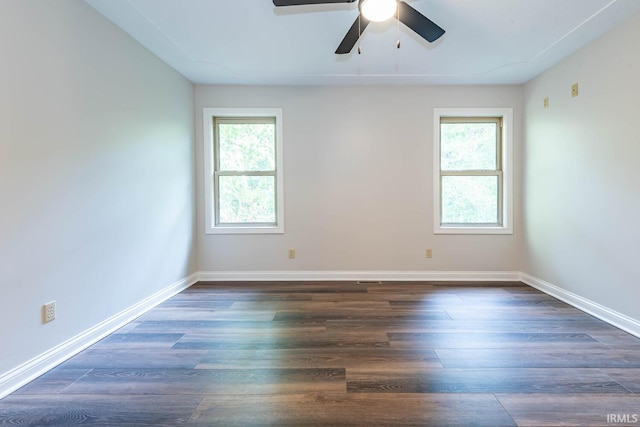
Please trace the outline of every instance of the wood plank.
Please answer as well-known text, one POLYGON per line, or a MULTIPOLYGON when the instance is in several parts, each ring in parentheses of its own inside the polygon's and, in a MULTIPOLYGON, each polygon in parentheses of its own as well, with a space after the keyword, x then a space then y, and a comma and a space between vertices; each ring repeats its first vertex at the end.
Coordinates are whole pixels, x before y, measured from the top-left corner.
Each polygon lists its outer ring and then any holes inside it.
MULTIPOLYGON (((78 368, 70 368, 68 369, 54 369, 44 374, 35 380, 17 390, 13 395, 44 395, 57 394, 76 381, 90 372, 91 368, 86 369, 78 368)), ((0 424, 2 424, 3 419, 0 415, 0 424)))
POLYGON ((179 333, 141 333, 129 332, 131 333, 113 334, 104 338, 92 346, 93 349, 121 349, 145 347, 145 348, 168 349, 176 343, 185 334, 179 333))
MULTIPOLYGON (((586 333, 594 339, 599 332, 611 331, 612 327, 601 322, 589 319, 577 321, 537 320, 456 320, 435 320, 423 321, 419 320, 373 319, 338 319, 325 321, 327 330, 360 330, 364 332, 369 331, 384 330, 388 332, 407 333, 568 333, 575 334, 586 333)), ((628 337, 619 345, 628 345, 634 341, 628 337)), ((602 343, 607 347, 611 347, 607 342, 602 343)))
POLYGON ((623 426, 638 425, 640 420, 632 422, 612 422, 606 418, 608 414, 624 415, 623 414, 640 415, 640 395, 594 394, 548 395, 538 393, 534 394, 527 394, 497 395, 497 398, 518 425, 530 427, 584 426, 601 427, 609 425, 623 426))
POLYGON ((248 336, 240 336, 233 334, 190 334, 174 344, 172 349, 194 349, 247 350, 270 349, 284 349, 303 348, 307 349, 320 348, 366 348, 389 347, 389 342, 385 333, 381 332, 375 332, 367 334, 340 334, 320 332, 312 334, 301 335, 297 333, 291 334, 252 334, 248 336))
POLYGON ((352 320, 356 319, 369 320, 388 320, 392 319, 407 320, 419 320, 423 321, 432 320, 447 320, 451 318, 442 310, 427 311, 427 310, 418 311, 412 310, 388 310, 384 311, 375 309, 336 309, 328 311, 283 310, 279 310, 273 320, 284 321, 309 320, 352 320))
POLYGON ((463 308, 452 307, 446 309, 446 313, 454 320, 503 320, 507 321, 512 320, 539 320, 543 319, 559 321, 576 320, 584 320, 590 316, 576 309, 565 312, 552 308, 547 309, 543 308, 521 310, 523 309, 493 308, 482 309, 482 307, 476 307, 472 310, 463 308))
POLYGON ((243 311, 239 310, 224 309, 216 310, 184 310, 180 308, 157 308, 149 312, 138 318, 138 321, 165 320, 215 320, 238 321, 269 321, 273 319, 277 310, 247 310, 243 311))
MULTIPOLYGON (((632 368, 609 368, 601 369, 603 373, 605 373, 614 380, 619 383, 632 393, 640 393, 640 371, 634 363, 632 368)), ((638 352, 634 352, 633 359, 636 360, 640 356, 638 352)), ((633 357, 627 356, 622 356, 630 360, 633 357)), ((638 407, 638 411, 640 414, 640 407, 638 407)))
POLYGON ((146 396, 136 395, 128 396, 106 395, 101 393, 96 395, 12 395, 0 400, 0 422, 8 425, 55 426, 86 425, 109 426, 172 426, 187 423, 201 401, 201 396, 193 395, 158 395, 146 396))
POLYGON ((415 426, 434 427, 457 426, 466 427, 470 426, 489 427, 514 426, 515 424, 497 401, 492 394, 461 394, 455 395, 425 394, 319 394, 245 396, 242 400, 229 396, 206 396, 194 413, 191 421, 207 425, 242 426, 374 426, 415 426))
POLYGON ((236 350, 218 350, 212 351, 197 364, 196 369, 232 369, 239 366, 249 369, 284 368, 345 368, 351 370, 398 370, 418 368, 443 367, 434 351, 426 351, 400 350, 381 347, 371 348, 324 348, 302 349, 236 350))
POLYGON ((317 300, 303 301, 245 301, 235 302, 228 308, 231 310, 286 310, 318 311, 323 312, 339 310, 361 309, 374 310, 390 310, 391 308, 389 301, 371 301, 360 297, 359 299, 342 301, 321 301, 317 300))
POLYGON ((351 393, 518 393, 531 393, 542 392, 551 394, 564 393, 596 393, 629 394, 628 390, 599 370, 594 369, 517 368, 507 369, 436 369, 406 370, 400 372, 381 372, 347 371, 347 391, 351 393))
POLYGON ((154 395, 176 395, 193 394, 198 395, 223 394, 239 395, 250 394, 269 394, 277 390, 278 393, 333 392, 345 392, 345 370, 329 368, 291 369, 211 369, 207 370, 197 369, 100 369, 93 370, 63 390, 61 394, 85 394, 154 395))
POLYGON ((621 349, 626 349, 640 351, 640 338, 631 335, 623 331, 610 327, 604 330, 596 331, 589 334, 594 338, 612 348, 621 349))
POLYGON ((186 335, 197 334, 215 334, 220 333, 242 335, 278 334, 283 333, 311 334, 326 331, 326 322, 322 320, 301 321, 295 322, 265 321, 194 320, 151 320, 139 323, 131 332, 140 333, 181 333, 186 335))
POLYGON ((539 348, 501 348, 469 349, 465 348, 445 349, 436 349, 435 352, 445 368, 453 368, 557 368, 600 368, 609 367, 640 368, 640 353, 632 350, 594 349, 589 350, 569 348, 551 349, 542 344, 539 348))
POLYGON ((84 368, 148 368, 159 369, 169 368, 191 369, 195 368, 208 353, 206 350, 184 350, 166 349, 146 348, 142 346, 133 348, 103 348, 93 347, 81 353, 60 365, 60 368, 66 370, 84 368))
POLYGON ((532 349, 543 348, 566 348, 570 347, 593 350, 609 348, 597 341, 587 334, 575 333, 519 333, 515 332, 505 333, 388 333, 391 347, 396 348, 461 349, 506 348, 512 349, 517 348, 528 348, 532 349))

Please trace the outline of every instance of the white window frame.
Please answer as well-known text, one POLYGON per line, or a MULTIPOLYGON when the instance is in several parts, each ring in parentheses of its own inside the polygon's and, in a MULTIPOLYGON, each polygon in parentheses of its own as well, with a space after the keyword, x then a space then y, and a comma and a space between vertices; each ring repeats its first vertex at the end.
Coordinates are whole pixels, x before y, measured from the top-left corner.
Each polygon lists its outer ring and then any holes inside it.
POLYGON ((284 234, 284 193, 283 170, 283 153, 282 108, 210 108, 203 108, 204 161, 205 219, 205 234, 284 234), (214 183, 215 168, 214 127, 214 118, 251 118, 254 117, 258 118, 271 117, 275 118, 276 169, 276 225, 251 224, 241 225, 218 225, 215 216, 215 202, 217 198, 214 183))
POLYGON ((434 192, 434 234, 513 234, 513 108, 435 108, 434 113, 434 138, 433 142, 434 152, 433 166, 434 192), (441 221, 441 204, 442 196, 441 192, 440 145, 440 130, 441 118, 448 117, 466 117, 471 118, 502 117, 502 142, 501 146, 502 172, 502 192, 501 196, 502 208, 502 223, 498 225, 467 224, 443 225, 441 221))

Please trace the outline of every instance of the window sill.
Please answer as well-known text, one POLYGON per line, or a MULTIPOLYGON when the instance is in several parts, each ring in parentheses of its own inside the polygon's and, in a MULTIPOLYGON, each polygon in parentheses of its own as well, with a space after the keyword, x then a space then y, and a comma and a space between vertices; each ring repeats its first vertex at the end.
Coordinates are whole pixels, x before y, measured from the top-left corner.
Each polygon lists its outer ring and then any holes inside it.
POLYGON ((265 226, 263 227, 211 227, 206 230, 205 234, 284 234, 284 226, 265 226))
POLYGON ((464 227, 466 226, 441 226, 434 228, 434 234, 450 234, 473 235, 509 235, 513 234, 513 230, 509 227, 493 226, 482 227, 474 226, 464 227))

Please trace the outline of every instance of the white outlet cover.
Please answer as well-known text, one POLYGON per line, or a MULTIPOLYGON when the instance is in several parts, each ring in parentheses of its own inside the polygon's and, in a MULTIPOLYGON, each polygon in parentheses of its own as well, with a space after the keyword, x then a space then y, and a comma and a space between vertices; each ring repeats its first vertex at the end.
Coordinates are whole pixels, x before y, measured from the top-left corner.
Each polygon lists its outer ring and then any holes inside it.
POLYGON ((43 319, 44 323, 50 322, 54 320, 55 318, 56 312, 55 301, 54 301, 44 304, 43 309, 43 319))

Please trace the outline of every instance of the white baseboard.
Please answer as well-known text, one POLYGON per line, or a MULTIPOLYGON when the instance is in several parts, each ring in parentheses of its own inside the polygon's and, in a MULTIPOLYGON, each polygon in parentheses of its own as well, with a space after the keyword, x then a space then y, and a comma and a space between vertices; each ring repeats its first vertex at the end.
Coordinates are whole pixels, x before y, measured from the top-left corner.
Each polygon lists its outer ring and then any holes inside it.
POLYGON ((0 400, 4 397, 95 343, 148 311, 159 304, 185 289, 198 281, 198 274, 196 273, 176 282, 125 310, 111 317, 80 334, 15 368, 12 370, 0 375, 0 400))
POLYGON ((610 309, 597 303, 542 280, 521 272, 521 280, 522 282, 558 299, 607 323, 640 338, 640 321, 610 309))
POLYGON ((520 281, 521 272, 479 271, 451 272, 443 271, 348 271, 343 271, 205 271, 199 273, 199 281, 346 281, 369 280, 392 281, 520 281))

